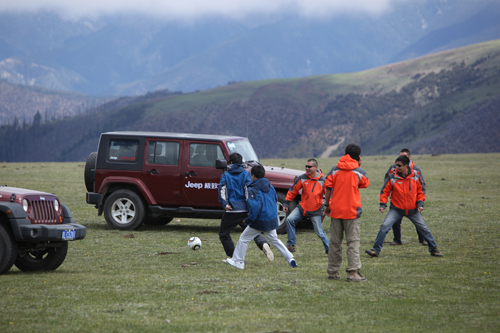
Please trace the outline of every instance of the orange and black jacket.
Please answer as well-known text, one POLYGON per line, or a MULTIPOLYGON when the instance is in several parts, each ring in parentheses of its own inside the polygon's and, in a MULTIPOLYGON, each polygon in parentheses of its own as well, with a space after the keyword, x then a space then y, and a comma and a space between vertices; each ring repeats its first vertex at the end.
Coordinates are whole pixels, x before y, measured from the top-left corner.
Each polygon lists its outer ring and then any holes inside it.
POLYGON ((367 188, 370 182, 366 175, 365 171, 359 167, 359 162, 353 159, 348 155, 344 155, 340 159, 337 165, 328 173, 325 184, 325 189, 331 188, 331 198, 326 198, 329 204, 330 210, 330 217, 337 219, 343 219, 348 220, 360 218, 362 211, 361 199, 359 191, 359 188, 367 188))
POLYGON ((425 195, 423 192, 419 174, 410 168, 408 169, 409 173, 404 177, 398 173, 391 173, 383 186, 380 196, 380 207, 386 208, 389 196, 391 199, 390 209, 394 209, 399 210, 402 214, 407 215, 414 212, 419 207, 424 207, 425 195))
POLYGON ((316 216, 322 214, 325 178, 321 170, 318 169, 318 175, 313 178, 309 176, 305 173, 298 177, 288 192, 284 204, 287 208, 292 200, 293 201, 298 194, 301 193, 301 201, 299 204, 299 208, 303 216, 316 216))
MULTIPOLYGON (((420 182, 422 186, 422 190, 425 195, 426 193, 426 186, 424 178, 422 172, 420 168, 414 164, 412 160, 410 160, 410 162, 409 166, 420 178, 420 182)), ((390 174, 395 173, 397 172, 396 163, 389 168, 384 177, 384 186, 390 174)), ((384 187, 383 186, 381 191, 382 192, 384 187)))

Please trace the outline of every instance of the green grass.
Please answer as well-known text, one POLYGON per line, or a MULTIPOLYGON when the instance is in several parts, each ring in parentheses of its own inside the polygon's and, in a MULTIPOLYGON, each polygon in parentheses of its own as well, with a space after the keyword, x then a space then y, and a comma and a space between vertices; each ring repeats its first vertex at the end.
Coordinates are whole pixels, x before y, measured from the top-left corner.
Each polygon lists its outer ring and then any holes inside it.
MULTIPOLYGON (((176 219, 165 227, 147 227, 134 232, 110 230, 94 208, 86 204, 83 180, 84 163, 0 163, 0 183, 56 193, 71 210, 77 221, 88 228, 85 240, 71 242, 67 260, 54 272, 24 273, 14 267, 0 278, 0 332, 56 332, 79 331, 122 332, 150 331, 154 332, 237 331, 241 332, 424 331, 500 331, 499 221, 500 154, 414 156, 414 161, 423 169, 428 192, 424 216, 445 258, 431 258, 426 248, 418 243, 415 229, 407 219, 403 221, 403 246, 393 247, 387 244, 393 238, 390 231, 380 258, 369 258, 363 251, 371 247, 385 215, 378 212, 378 196, 384 174, 395 156, 365 156, 362 165, 371 181, 370 188, 361 191, 364 211, 362 218, 362 274, 368 278, 367 283, 347 283, 343 272, 341 281, 329 281, 326 273, 327 259, 320 241, 312 230, 298 230, 296 259, 300 267, 291 270, 275 249, 275 262, 269 263, 254 245, 249 247, 245 271, 240 271, 222 263, 225 256, 217 236, 219 220, 176 219), (204 240, 201 250, 195 252, 188 249, 186 240, 194 234, 204 240)), ((302 169, 305 159, 263 161, 270 164, 302 169)), ((319 159, 321 168, 326 174, 339 158, 319 159)), ((325 220, 324 227, 327 231, 331 222, 325 220)), ((237 241, 239 230, 232 236, 237 241)))

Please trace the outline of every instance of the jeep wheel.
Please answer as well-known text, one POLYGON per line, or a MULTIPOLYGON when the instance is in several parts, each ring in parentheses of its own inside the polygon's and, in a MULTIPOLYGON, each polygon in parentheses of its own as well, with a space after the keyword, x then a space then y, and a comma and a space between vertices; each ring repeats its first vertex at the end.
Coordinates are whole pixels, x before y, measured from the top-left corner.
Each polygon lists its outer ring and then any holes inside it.
POLYGON ((173 219, 173 217, 161 216, 154 217, 148 216, 145 222, 144 223, 145 225, 156 226, 162 226, 166 225, 172 221, 173 219))
POLYGON ((145 205, 140 196, 130 190, 118 190, 114 192, 106 199, 104 207, 104 213, 105 219, 109 226, 114 229, 125 230, 135 230, 141 226, 145 219, 145 205))
POLYGON ((282 192, 277 192, 278 198, 277 206, 278 212, 279 225, 277 229, 276 230, 278 234, 285 234, 287 233, 286 229, 286 225, 285 222, 286 218, 296 206, 296 202, 294 200, 290 203, 288 212, 284 212, 283 209, 283 202, 284 204, 286 198, 286 194, 282 192))
POLYGON ((14 265, 22 271, 43 271, 54 270, 58 268, 64 261, 66 257, 68 249, 68 242, 63 242, 60 247, 48 247, 42 250, 30 251, 23 254, 19 253, 14 265))
POLYGON ((94 192, 94 180, 95 182, 94 175, 92 171, 93 170, 94 170, 96 166, 96 162, 97 152, 92 152, 88 157, 85 165, 84 174, 84 179, 86 188, 88 192, 94 192))
POLYGON ((10 232, 2 225, 0 223, 0 274, 3 274, 10 270, 14 263, 16 259, 17 253, 17 244, 11 236, 10 232))

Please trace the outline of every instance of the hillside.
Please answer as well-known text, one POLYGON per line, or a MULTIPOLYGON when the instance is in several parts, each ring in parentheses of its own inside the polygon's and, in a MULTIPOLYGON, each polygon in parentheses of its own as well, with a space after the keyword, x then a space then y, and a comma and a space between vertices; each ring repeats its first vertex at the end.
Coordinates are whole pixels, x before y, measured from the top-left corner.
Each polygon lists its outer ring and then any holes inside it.
POLYGON ((55 91, 37 87, 28 87, 9 83, 4 80, 0 80, 0 126, 8 123, 13 124, 16 119, 20 123, 25 123, 29 124, 33 123, 34 117, 37 113, 46 121, 71 117, 96 107, 110 100, 110 98, 87 96, 77 93, 55 91))
POLYGON ((238 135, 250 138, 260 158, 281 157, 339 156, 346 143, 355 142, 361 144, 364 155, 395 154, 401 147, 409 147, 414 153, 436 154, 455 153, 500 152, 500 118, 498 114, 500 99, 500 40, 496 40, 356 73, 318 76, 296 79, 243 82, 193 94, 156 95, 110 108, 102 107, 84 115, 22 129, 5 126, 0 129, 0 161, 83 161, 90 152, 95 150, 101 132, 115 130, 144 130, 238 135), (13 144, 5 145, 5 137, 14 138, 13 144))

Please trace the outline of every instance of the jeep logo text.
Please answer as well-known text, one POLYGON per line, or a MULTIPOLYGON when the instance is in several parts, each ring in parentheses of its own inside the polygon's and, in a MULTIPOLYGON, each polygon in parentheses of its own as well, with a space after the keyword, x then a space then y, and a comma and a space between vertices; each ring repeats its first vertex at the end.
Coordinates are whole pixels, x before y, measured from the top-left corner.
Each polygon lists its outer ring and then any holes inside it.
POLYGON ((217 183, 191 183, 189 180, 188 182, 185 186, 186 188, 207 189, 217 189, 219 184, 217 183))

